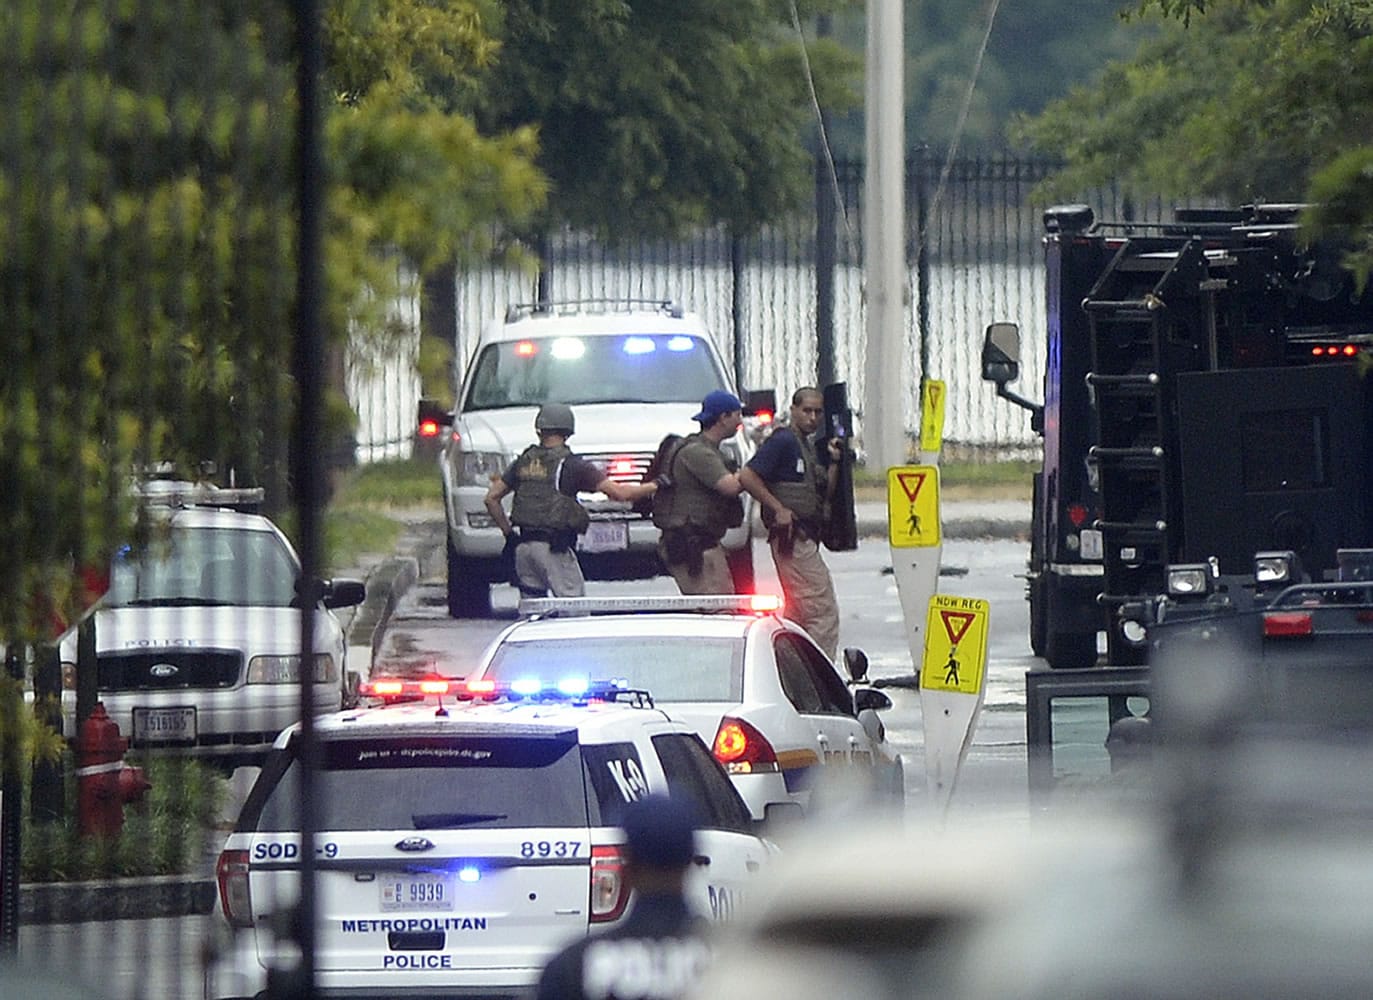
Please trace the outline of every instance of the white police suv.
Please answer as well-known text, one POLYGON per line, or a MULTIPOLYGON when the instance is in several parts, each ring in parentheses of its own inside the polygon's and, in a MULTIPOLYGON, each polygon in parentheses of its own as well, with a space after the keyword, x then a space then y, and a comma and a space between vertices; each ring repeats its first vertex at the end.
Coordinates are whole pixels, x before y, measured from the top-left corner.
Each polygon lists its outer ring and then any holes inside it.
MULTIPOLYGON (((691 419, 710 390, 737 391, 714 341, 700 317, 671 302, 655 300, 595 300, 513 306, 483 331, 457 396, 457 409, 450 414, 421 403, 421 433, 449 425, 440 459, 447 527, 447 592, 449 612, 455 617, 484 616, 490 612, 490 584, 509 581, 501 560, 504 539, 483 504, 492 476, 500 474, 534 438, 534 417, 543 402, 571 404, 577 425, 570 444, 576 453, 600 466, 611 480, 638 484, 667 433, 688 434, 698 429, 691 419)), ((597 494, 580 497, 591 515, 590 529, 576 543, 587 579, 651 577, 661 570, 655 550, 659 535, 646 506, 632 507, 597 494)), ((727 533, 724 542, 736 580, 751 588, 753 500, 744 494, 745 523, 727 533)), ((754 441, 743 427, 720 447, 727 460, 740 468, 753 455, 754 441)))
POLYGON ((849 684, 803 629, 783 617, 781 599, 775 595, 650 597, 646 598, 557 598, 522 601, 521 612, 532 617, 510 625, 492 641, 470 678, 507 683, 552 685, 566 678, 608 677, 653 691, 656 704, 697 731, 725 767, 757 820, 778 818, 820 805, 824 795, 835 799, 877 795, 882 805, 901 806, 905 792, 902 759, 888 746, 878 712, 892 706, 885 693, 864 685, 868 661, 860 649, 844 650, 849 684))
MULTIPOLYGON (((152 538, 141 552, 127 548, 112 562, 109 586, 94 614, 98 698, 134 747, 177 748, 228 764, 257 759, 267 752, 279 732, 300 718, 300 671, 311 673, 314 710, 322 714, 341 709, 347 684, 346 638, 333 609, 361 603, 365 591, 361 581, 340 579, 302 586, 300 561, 288 539, 269 518, 249 510, 262 500, 261 490, 222 490, 204 485, 158 481, 161 490, 142 497, 151 507, 152 538), (313 600, 314 650, 302 657, 302 600, 313 600)), ((60 640, 66 736, 74 738, 78 636, 74 628, 60 640)))
MULTIPOLYGON (((623 834, 616 824, 627 803, 653 792, 692 799, 703 822, 688 890, 704 917, 731 918, 776 849, 757 836, 747 808, 695 732, 653 708, 649 693, 595 685, 549 691, 435 679, 416 681, 375 679, 363 685, 364 695, 426 700, 346 711, 317 720, 315 880, 317 985, 325 996, 515 996, 532 987, 550 954, 573 939, 619 921, 630 899, 621 875, 623 834)), ((296 948, 283 934, 299 892, 301 739, 295 728, 279 737, 219 858, 217 872, 223 916, 238 933, 206 975, 206 997, 251 997, 265 987, 269 967, 290 964, 296 948)))

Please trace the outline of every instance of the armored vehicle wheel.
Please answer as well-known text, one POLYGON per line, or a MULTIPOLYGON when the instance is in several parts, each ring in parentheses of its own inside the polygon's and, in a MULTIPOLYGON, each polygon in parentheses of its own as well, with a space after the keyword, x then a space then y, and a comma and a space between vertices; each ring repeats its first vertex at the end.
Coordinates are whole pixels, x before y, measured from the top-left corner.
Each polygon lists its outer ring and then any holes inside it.
POLYGON ((459 556, 450 539, 447 544, 447 603, 450 616, 456 618, 471 618, 488 617, 491 613, 490 584, 471 562, 459 556))

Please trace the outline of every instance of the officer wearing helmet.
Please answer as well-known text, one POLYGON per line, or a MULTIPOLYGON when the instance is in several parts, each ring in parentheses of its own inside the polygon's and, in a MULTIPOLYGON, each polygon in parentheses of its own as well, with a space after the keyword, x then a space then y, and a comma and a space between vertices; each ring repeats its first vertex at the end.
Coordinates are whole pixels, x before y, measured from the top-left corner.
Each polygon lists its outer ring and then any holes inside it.
POLYGON ((575 551, 576 537, 587 530, 590 518, 577 499, 578 492, 599 492, 616 501, 633 502, 655 495, 657 483, 623 484, 609 478, 598 466, 575 455, 566 443, 576 428, 572 407, 558 402, 542 405, 534 421, 539 441, 525 449, 501 475, 493 478, 484 500, 485 507, 514 550, 514 572, 522 597, 584 596, 585 581, 575 551), (514 494, 509 516, 503 508, 503 497, 514 494))

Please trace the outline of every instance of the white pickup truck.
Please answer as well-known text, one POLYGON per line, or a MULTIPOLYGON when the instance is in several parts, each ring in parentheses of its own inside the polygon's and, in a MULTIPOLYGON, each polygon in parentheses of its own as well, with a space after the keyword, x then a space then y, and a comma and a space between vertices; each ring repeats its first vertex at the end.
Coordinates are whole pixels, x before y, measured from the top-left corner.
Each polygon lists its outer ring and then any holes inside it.
MULTIPOLYGON (((440 459, 447 527, 447 596, 449 613, 455 617, 481 617, 490 613, 490 585, 508 580, 501 558, 504 539, 482 503, 492 476, 499 475, 535 437, 534 418, 543 402, 562 402, 573 406, 578 427, 570 445, 577 454, 601 466, 610 478, 628 483, 640 482, 662 439, 669 433, 686 434, 698 429, 691 419, 706 394, 718 388, 738 394, 715 343, 701 319, 668 301, 595 301, 513 306, 485 329, 471 359, 451 414, 421 403, 421 417, 446 428, 440 459)), ((580 498, 591 514, 591 527, 578 541, 579 557, 587 579, 628 579, 652 576, 663 571, 656 553, 658 534, 647 508, 612 501, 600 494, 584 494, 580 498)), ((724 537, 737 585, 751 586, 754 504, 745 494, 745 522, 724 537)), ((721 445, 727 461, 742 467, 755 447, 745 427, 721 445)))

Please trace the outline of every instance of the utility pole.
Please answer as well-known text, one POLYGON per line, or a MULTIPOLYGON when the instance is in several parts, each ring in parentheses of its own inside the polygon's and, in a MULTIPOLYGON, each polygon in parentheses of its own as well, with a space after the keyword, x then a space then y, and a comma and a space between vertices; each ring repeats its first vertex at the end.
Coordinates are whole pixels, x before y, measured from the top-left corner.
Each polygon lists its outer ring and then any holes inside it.
POLYGON ((888 467, 904 464, 908 456, 903 402, 908 388, 903 383, 906 318, 904 71, 904 33, 903 0, 868 0, 867 8, 865 120, 866 154, 863 217, 866 357, 862 432, 870 470, 884 476, 888 467))

